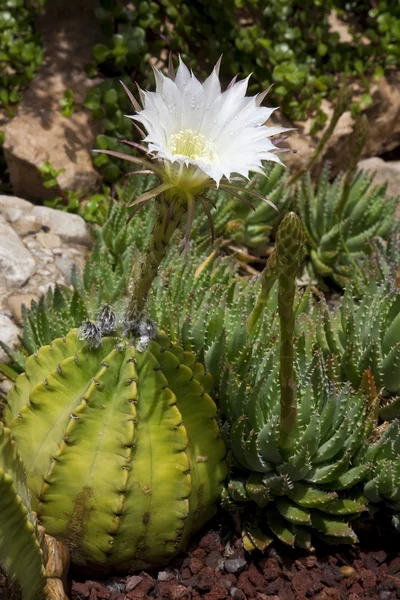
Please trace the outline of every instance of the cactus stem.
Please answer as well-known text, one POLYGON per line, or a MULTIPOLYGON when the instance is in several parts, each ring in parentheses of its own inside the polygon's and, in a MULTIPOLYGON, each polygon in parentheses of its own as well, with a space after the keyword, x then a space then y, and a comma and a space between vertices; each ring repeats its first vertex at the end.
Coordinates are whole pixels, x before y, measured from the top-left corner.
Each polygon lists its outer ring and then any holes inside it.
POLYGON ((259 319, 262 313, 269 296, 269 294, 276 280, 278 274, 276 260, 276 254, 274 250, 269 257, 265 267, 260 276, 261 285, 261 289, 256 301, 254 308, 248 318, 247 323, 247 328, 248 334, 252 334, 259 319))
POLYGON ((280 417, 280 447, 283 451, 291 448, 294 442, 292 435, 297 419, 297 409, 296 386, 294 367, 294 346, 293 342, 295 321, 295 312, 293 306, 296 288, 295 279, 304 253, 304 233, 301 222, 294 213, 289 213, 283 220, 278 230, 276 240, 276 252, 279 288, 278 299, 281 338, 280 343, 280 392, 281 396, 280 417))
POLYGON ((133 267, 129 287, 131 295, 126 312, 125 317, 128 324, 136 325, 143 317, 146 300, 152 283, 157 274, 159 266, 165 255, 167 246, 179 223, 183 215, 185 205, 176 198, 164 193, 159 197, 157 219, 153 229, 151 243, 146 251, 140 264, 133 267), (173 211, 169 210, 173 202, 173 211))

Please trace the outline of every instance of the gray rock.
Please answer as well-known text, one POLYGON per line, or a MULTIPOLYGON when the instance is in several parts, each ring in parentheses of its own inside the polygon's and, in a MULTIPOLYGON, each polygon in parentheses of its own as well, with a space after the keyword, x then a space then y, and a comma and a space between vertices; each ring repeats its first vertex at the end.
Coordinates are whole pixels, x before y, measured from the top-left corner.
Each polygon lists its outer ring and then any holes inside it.
MULTIPOLYGON (((0 341, 1 341, 12 348, 16 347, 18 343, 18 335, 21 331, 19 329, 8 316, 0 313, 0 341)), ((0 362, 8 362, 8 356, 0 346, 0 362)))
POLYGON ((9 288, 15 288, 23 286, 35 272, 36 263, 33 257, 10 225, 5 221, 3 217, 0 217, 0 287, 9 288))
POLYGON ((91 239, 88 227, 83 219, 79 215, 73 214, 42 206, 34 206, 32 210, 32 214, 38 222, 52 233, 60 237, 63 242, 68 243, 73 243, 87 245, 91 245, 91 239))
POLYGON ((229 559, 225 560, 224 565, 225 571, 229 573, 236 573, 242 570, 246 565, 246 560, 242 558, 235 558, 233 559, 229 559))
POLYGON ((71 283, 71 274, 75 263, 69 258, 65 256, 58 256, 55 260, 56 266, 63 276, 67 284, 70 285, 71 283))

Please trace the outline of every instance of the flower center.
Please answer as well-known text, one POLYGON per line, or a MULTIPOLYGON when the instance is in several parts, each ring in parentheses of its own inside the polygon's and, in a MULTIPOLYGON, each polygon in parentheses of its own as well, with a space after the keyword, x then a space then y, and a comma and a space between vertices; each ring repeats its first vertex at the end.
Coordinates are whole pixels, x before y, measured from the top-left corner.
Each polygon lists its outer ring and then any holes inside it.
POLYGON ((205 163, 210 164, 218 164, 218 156, 215 150, 215 146, 213 142, 206 140, 203 134, 195 132, 189 129, 185 129, 176 134, 171 135, 168 145, 168 149, 172 155, 180 155, 185 156, 193 160, 201 160, 205 163))

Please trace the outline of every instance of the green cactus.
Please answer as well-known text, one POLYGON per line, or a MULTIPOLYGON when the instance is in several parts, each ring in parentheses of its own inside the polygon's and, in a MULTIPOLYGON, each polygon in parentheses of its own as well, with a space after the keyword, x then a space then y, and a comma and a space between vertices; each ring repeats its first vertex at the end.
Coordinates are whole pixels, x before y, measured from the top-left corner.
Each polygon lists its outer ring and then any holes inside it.
POLYGON ((304 176, 298 188, 295 202, 304 224, 307 239, 306 243, 309 264, 308 268, 311 278, 329 278, 341 287, 345 287, 353 275, 356 263, 363 256, 368 242, 374 236, 386 236, 394 221, 395 210, 398 200, 394 198, 389 199, 385 198, 386 184, 373 188, 373 175, 359 172, 349 184, 345 176, 339 176, 329 184, 329 169, 326 165, 321 175, 317 186, 313 186, 309 173, 304 176), (348 195, 344 206, 341 200, 348 195))
POLYGON ((384 424, 382 433, 378 439, 368 447, 362 457, 362 462, 365 464, 369 462, 373 464, 373 468, 369 471, 367 478, 367 482, 364 487, 364 494, 372 504, 383 504, 393 512, 393 516, 392 521, 395 527, 400 530, 400 421, 394 421, 388 425, 384 424))
POLYGON ((0 566, 6 573, 12 592, 13 597, 23 600, 45 600, 45 577, 43 565, 43 556, 36 532, 36 520, 31 510, 30 495, 27 488, 25 472, 16 445, 11 436, 11 432, 0 423, 0 566))
POLYGON ((359 388, 366 368, 370 370, 374 378, 376 387, 381 399, 380 417, 385 420, 400 417, 400 289, 394 286, 392 280, 388 279, 380 283, 371 282, 359 303, 354 300, 351 286, 346 290, 339 309, 333 312, 328 309, 325 302, 321 302, 321 311, 318 340, 320 346, 326 353, 336 357, 340 379, 351 383, 355 389, 359 388))
POLYGON ((97 325, 87 324, 79 333, 88 340, 79 340, 76 330, 44 347, 26 361, 25 372, 17 378, 15 387, 9 392, 4 418, 18 444, 25 466, 34 509, 48 533, 68 544, 76 564, 123 570, 165 563, 186 544, 189 534, 199 528, 213 515, 226 473, 225 448, 215 419, 216 407, 209 395, 211 381, 193 355, 174 345, 162 333, 149 342, 150 331, 142 331, 136 345, 121 337, 100 337, 116 326, 108 311, 103 313, 97 325))
POLYGON ((367 502, 356 485, 365 478, 370 464, 355 465, 355 459, 365 445, 376 419, 376 401, 373 391, 353 393, 349 385, 339 386, 328 378, 329 364, 325 363, 322 353, 314 344, 307 325, 302 333, 295 321, 293 305, 295 276, 302 256, 303 237, 299 221, 293 213, 286 216, 278 231, 276 248, 279 283, 280 345, 268 343, 259 356, 253 358, 245 376, 230 364, 229 379, 219 390, 221 407, 230 424, 229 439, 232 455, 231 479, 223 495, 225 507, 243 514, 244 541, 247 548, 264 548, 275 536, 285 543, 311 549, 313 533, 330 542, 354 543, 357 537, 349 522, 366 509, 367 502), (299 338, 294 347, 295 332, 299 338))

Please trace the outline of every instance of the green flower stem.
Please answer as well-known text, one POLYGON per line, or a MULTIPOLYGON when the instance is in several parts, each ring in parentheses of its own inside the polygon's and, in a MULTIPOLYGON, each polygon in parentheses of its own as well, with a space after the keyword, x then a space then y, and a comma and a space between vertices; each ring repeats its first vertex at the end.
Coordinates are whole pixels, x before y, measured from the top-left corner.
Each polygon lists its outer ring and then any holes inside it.
POLYGON ((349 109, 352 95, 352 89, 350 86, 343 89, 340 94, 331 119, 328 126, 310 159, 291 176, 288 180, 288 185, 292 185, 294 183, 308 171, 310 171, 319 157, 333 133, 339 119, 345 111, 349 109))
POLYGON ((252 334, 268 300, 269 294, 276 280, 278 275, 276 254, 275 249, 269 257, 265 267, 260 276, 261 284, 261 289, 254 307, 247 321, 247 330, 248 334, 252 334))
POLYGON ((289 213, 283 220, 278 230, 276 240, 276 251, 279 287, 278 300, 278 305, 280 321, 280 391, 281 395, 280 418, 280 446, 282 450, 289 450, 293 443, 292 433, 297 421, 297 408, 296 385, 294 370, 294 346, 293 342, 295 322, 294 300, 296 288, 295 280, 304 252, 304 233, 301 221, 294 213, 289 213))
POLYGON ((168 244, 177 228, 184 213, 185 207, 184 203, 177 197, 173 197, 167 194, 163 194, 157 199, 158 205, 157 219, 152 232, 151 244, 145 252, 141 261, 139 264, 134 264, 129 285, 129 289, 131 294, 125 316, 128 322, 134 322, 141 318, 143 314, 148 294, 153 281, 157 274, 160 264, 165 256, 168 244))

